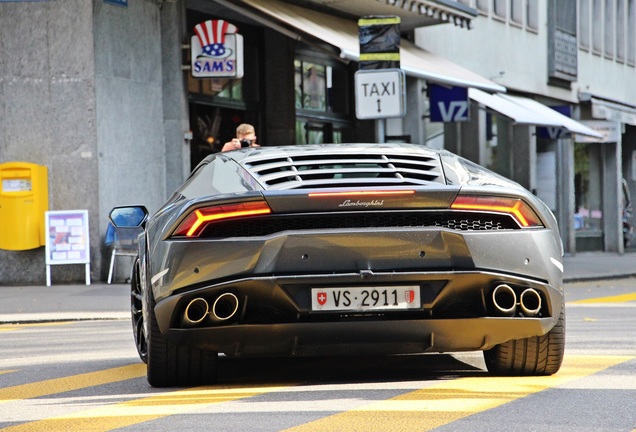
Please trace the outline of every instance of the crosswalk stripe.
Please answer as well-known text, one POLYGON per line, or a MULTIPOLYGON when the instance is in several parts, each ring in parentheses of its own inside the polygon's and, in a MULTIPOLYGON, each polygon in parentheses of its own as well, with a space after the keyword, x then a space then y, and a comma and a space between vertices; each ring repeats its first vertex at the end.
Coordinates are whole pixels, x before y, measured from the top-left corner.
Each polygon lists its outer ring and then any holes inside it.
MULTIPOLYGON (((593 374, 620 363, 636 358, 632 356, 567 356, 559 374, 545 377, 503 377, 483 376, 452 379, 386 400, 376 402, 289 429, 288 432, 341 431, 356 432, 430 430, 476 413, 497 407, 514 400, 593 374), (425 413, 433 413, 436 415, 421 415, 425 413)), ((6 428, 4 432, 63 431, 109 431, 173 415, 184 414, 214 404, 248 398, 266 393, 282 391, 296 384, 289 383, 270 387, 236 386, 222 386, 200 387, 156 394, 146 397, 79 411, 51 418, 24 423, 6 428)), ((49 395, 134 378, 145 375, 145 364, 135 364, 127 366, 7 388, 0 390, 0 403, 49 395)))
POLYGON ((0 404, 12 401, 40 397, 95 386, 141 377, 146 374, 145 364, 138 363, 125 366, 54 379, 15 386, 0 389, 0 404))
POLYGON ((573 301, 568 303, 579 304, 583 304, 606 303, 623 303, 627 302, 636 301, 636 293, 629 293, 625 294, 617 295, 612 296, 600 297, 586 299, 573 301))
POLYGON ((560 372, 556 375, 543 377, 469 377, 450 380, 425 388, 334 415, 286 430, 288 432, 344 431, 350 432, 397 431, 428 431, 476 413, 494 408, 519 398, 590 375, 636 357, 614 356, 566 356, 566 360, 560 372), (422 415, 425 413, 435 413, 435 415, 422 415))
POLYGON ((247 386, 243 387, 233 386, 231 387, 198 387, 189 389, 158 394, 144 398, 103 406, 49 419, 25 423, 3 429, 4 432, 62 431, 69 432, 103 432, 125 427, 172 415, 182 414, 196 410, 206 405, 237 400, 271 392, 280 391, 289 386, 255 387, 247 386))

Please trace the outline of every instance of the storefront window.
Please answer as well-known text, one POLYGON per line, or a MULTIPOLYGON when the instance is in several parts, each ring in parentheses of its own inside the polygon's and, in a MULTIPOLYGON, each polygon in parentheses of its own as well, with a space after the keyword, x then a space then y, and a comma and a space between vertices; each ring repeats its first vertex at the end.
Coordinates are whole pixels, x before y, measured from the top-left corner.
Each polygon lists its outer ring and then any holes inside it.
POLYGON ((303 109, 321 111, 330 111, 328 96, 328 92, 331 87, 331 81, 332 69, 330 66, 326 66, 300 60, 294 60, 295 70, 295 107, 303 109))
POLYGON ((342 143, 343 135, 342 129, 329 123, 323 123, 306 120, 296 120, 296 144, 312 144, 335 143, 342 143))
POLYGON ((601 150, 598 144, 575 143, 575 204, 574 225, 576 232, 576 249, 580 251, 603 249, 603 224, 602 201, 602 183, 601 150))
POLYGON ((242 80, 226 79, 205 79, 195 78, 189 75, 188 78, 188 89, 190 94, 212 96, 233 100, 240 101, 243 99, 242 80))
POLYGON ((350 75, 347 66, 315 53, 308 49, 297 51, 294 61, 294 100, 296 111, 296 123, 295 132, 296 144, 309 144, 338 143, 343 142, 344 131, 351 128, 349 90, 350 75))

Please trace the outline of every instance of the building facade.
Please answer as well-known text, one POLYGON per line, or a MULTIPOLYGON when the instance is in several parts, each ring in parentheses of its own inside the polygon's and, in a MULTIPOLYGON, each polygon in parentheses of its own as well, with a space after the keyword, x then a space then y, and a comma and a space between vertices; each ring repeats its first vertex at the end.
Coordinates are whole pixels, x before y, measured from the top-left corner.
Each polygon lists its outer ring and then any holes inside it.
MULTIPOLYGON (((544 29, 557 2, 463 2, 424 0, 406 3, 389 0, 326 1, 322 0, 95 0, 88 2, 55 0, 34 2, 0 2, 0 163, 23 161, 48 167, 49 210, 88 209, 90 224, 91 279, 105 280, 110 255, 104 241, 111 207, 143 203, 151 212, 157 209, 203 157, 220 149, 241 122, 254 123, 260 145, 301 145, 305 143, 403 141, 448 148, 519 181, 549 202, 565 226, 567 248, 575 252, 579 239, 574 209, 590 209, 581 223, 601 228, 601 250, 621 250, 616 232, 612 241, 609 210, 604 208, 600 226, 595 209, 611 202, 611 166, 622 167, 630 174, 631 140, 629 101, 636 101, 636 95, 618 89, 633 76, 633 32, 625 23, 622 49, 616 44, 613 61, 590 46, 588 51, 578 48, 576 80, 561 76, 560 61, 555 60, 558 71, 547 77, 549 35, 544 29), (384 120, 359 120, 356 116, 355 75, 360 57, 357 21, 360 16, 397 15, 401 20, 401 68, 405 74, 406 115, 384 120), (243 38, 243 75, 240 79, 192 77, 191 43, 196 25, 209 20, 223 20, 234 24, 243 38), (540 114, 540 107, 519 108, 524 115, 515 119, 484 104, 484 98, 506 93, 519 96, 548 105, 570 107, 563 111, 576 120, 607 120, 621 114, 621 145, 608 146, 596 142, 577 145, 574 140, 592 130, 579 122, 566 125, 564 118, 540 114), (434 85, 470 90, 468 121, 430 122, 430 94, 434 85), (588 186, 580 199, 573 180, 588 186), (519 3, 523 8, 520 25, 516 24, 519 3), (603 78, 596 76, 600 64, 605 65, 603 78), (580 152, 590 152, 584 165, 580 152), (506 19, 497 18, 505 5, 506 19), (594 180, 602 176, 602 187, 594 180)), ((30 250, 0 250, 0 284, 43 283, 45 270, 44 247, 30 250)), ((84 268, 70 265, 52 268, 53 283, 84 280, 84 268)), ((615 1, 623 5, 632 17, 631 1, 615 1)))
MULTIPOLYGON (((452 33, 441 26, 417 29, 417 41, 434 53, 456 62, 505 86, 510 94, 547 104, 603 134, 601 139, 580 134, 559 133, 537 124, 526 129, 513 120, 509 112, 495 109, 473 99, 475 109, 483 114, 478 135, 474 135, 480 144, 461 143, 466 155, 477 154, 481 163, 519 182, 534 192, 550 206, 558 218, 567 253, 587 250, 623 252, 622 211, 625 199, 623 184, 633 197, 636 188, 636 178, 633 164, 636 126, 636 69, 636 3, 632 0, 538 0, 496 1, 464 0, 464 4, 478 10, 479 16, 470 34, 452 33), (509 132, 529 137, 526 145, 519 149, 520 141, 506 143, 504 134, 509 132), (512 155, 502 147, 502 137, 504 147, 515 150, 512 155)), ((445 125, 446 134, 453 140, 458 136, 453 126, 445 125)))

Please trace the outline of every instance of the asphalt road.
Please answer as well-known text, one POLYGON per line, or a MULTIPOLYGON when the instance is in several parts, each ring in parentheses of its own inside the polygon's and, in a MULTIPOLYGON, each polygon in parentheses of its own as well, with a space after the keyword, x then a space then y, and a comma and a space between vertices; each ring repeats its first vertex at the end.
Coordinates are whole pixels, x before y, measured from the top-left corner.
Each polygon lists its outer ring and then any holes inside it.
POLYGON ((567 338, 565 362, 559 374, 549 377, 492 377, 485 372, 481 353, 437 354, 383 358, 361 357, 342 359, 221 359, 219 385, 193 388, 155 389, 147 385, 144 366, 137 358, 128 320, 122 319, 38 323, 0 326, 0 427, 4 431, 161 431, 165 430, 262 431, 490 431, 634 431, 636 427, 636 283, 634 279, 568 284, 566 288, 567 338))

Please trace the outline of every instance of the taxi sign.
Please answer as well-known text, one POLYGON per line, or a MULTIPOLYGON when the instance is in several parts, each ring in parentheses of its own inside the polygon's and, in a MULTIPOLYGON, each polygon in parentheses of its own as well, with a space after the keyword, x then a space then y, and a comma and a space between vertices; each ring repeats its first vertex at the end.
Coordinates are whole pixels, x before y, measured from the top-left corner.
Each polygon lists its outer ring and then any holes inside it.
POLYGON ((355 83, 356 115, 358 119, 376 119, 402 117, 405 115, 406 109, 404 81, 404 72, 400 69, 377 69, 375 70, 358 70, 355 74, 355 83))

